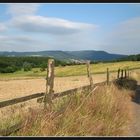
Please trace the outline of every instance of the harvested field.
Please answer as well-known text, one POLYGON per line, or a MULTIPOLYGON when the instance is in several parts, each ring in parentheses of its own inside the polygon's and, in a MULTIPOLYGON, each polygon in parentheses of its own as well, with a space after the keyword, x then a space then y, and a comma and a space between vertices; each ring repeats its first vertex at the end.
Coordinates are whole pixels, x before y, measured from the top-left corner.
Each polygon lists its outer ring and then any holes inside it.
MULTIPOLYGON (((0 81, 0 101, 14 98, 29 95, 35 93, 41 92, 45 92, 45 88, 46 82, 45 78, 36 79, 30 79, 16 80, 12 80, 0 81)), ((54 87, 54 91, 57 92, 65 91, 66 90, 71 89, 82 86, 87 85, 89 84, 89 80, 88 80, 87 76, 72 76, 70 77, 57 77, 55 78, 54 87)), ((101 82, 106 80, 106 75, 104 74, 93 75, 94 84, 95 83, 101 82)), ((112 74, 112 75, 116 76, 113 74, 112 74)))

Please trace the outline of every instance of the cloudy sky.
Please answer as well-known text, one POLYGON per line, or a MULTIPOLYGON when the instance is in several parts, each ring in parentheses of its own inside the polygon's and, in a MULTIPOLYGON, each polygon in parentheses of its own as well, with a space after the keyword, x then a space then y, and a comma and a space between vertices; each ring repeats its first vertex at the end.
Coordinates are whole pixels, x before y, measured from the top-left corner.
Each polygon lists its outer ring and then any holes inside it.
POLYGON ((55 4, 43 3, 45 4, 33 3, 24 3, 2 4, 1 2, 0 7, 0 51, 32 51, 55 50, 93 50, 103 50, 111 53, 126 54, 136 54, 140 53, 140 4, 93 4, 95 3, 89 4, 55 4))

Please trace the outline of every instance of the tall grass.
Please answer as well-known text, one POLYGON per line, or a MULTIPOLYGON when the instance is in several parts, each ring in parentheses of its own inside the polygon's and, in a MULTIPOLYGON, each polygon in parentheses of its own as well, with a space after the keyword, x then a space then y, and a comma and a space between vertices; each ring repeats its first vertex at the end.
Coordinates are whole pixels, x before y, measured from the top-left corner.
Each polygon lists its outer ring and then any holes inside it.
POLYGON ((131 107, 130 102, 131 98, 129 95, 131 91, 124 89, 119 89, 113 85, 106 86, 98 87, 94 92, 86 93, 79 93, 67 96, 60 99, 54 101, 54 106, 52 112, 42 109, 36 110, 30 110, 26 116, 28 116, 24 121, 25 127, 18 132, 11 135, 20 136, 119 136, 128 134, 128 127, 131 120, 131 107))

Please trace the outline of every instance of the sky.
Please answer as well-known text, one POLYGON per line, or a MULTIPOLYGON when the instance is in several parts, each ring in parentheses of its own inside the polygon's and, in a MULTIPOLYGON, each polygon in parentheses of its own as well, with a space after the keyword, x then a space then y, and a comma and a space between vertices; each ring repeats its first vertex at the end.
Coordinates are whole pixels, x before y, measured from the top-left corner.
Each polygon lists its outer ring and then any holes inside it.
POLYGON ((31 51, 57 50, 67 51, 90 50, 101 50, 106 51, 110 53, 121 54, 136 54, 140 53, 140 3, 111 3, 74 3, 24 3, 1 3, 0 6, 0 51, 16 51, 20 52, 31 51))

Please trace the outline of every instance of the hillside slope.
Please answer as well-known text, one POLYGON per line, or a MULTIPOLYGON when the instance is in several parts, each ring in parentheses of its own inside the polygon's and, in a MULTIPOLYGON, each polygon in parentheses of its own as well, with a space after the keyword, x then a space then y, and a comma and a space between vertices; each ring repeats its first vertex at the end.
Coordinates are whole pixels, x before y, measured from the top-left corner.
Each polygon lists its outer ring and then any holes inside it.
POLYGON ((124 57, 127 55, 111 54, 104 51, 96 51, 92 50, 88 50, 86 51, 46 51, 30 52, 0 52, 0 56, 41 56, 54 57, 55 59, 64 60, 76 59, 77 60, 89 60, 94 61, 92 60, 99 61, 103 61, 112 60, 124 57))
POLYGON ((108 60, 112 60, 120 58, 125 57, 125 55, 113 54, 108 53, 104 51, 98 51, 89 50, 85 51, 69 51, 66 53, 70 54, 74 54, 72 55, 77 56, 81 59, 86 60, 96 60, 101 61, 108 60))

